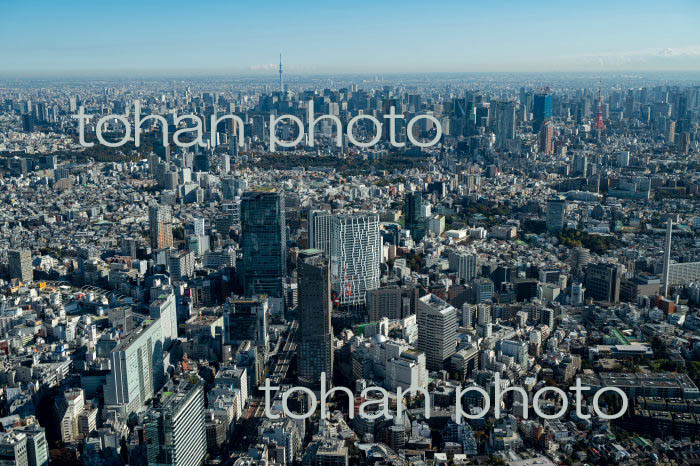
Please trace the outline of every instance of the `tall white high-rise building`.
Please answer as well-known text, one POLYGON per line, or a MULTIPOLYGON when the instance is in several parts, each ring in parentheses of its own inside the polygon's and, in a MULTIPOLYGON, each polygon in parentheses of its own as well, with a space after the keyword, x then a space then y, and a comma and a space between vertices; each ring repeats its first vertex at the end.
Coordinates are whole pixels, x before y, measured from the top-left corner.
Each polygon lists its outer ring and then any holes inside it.
POLYGON ((27 436, 24 432, 12 431, 0 433, 0 464, 4 465, 21 466, 29 466, 29 461, 27 444, 28 444, 27 436))
POLYGON ((154 249, 159 249, 173 246, 172 224, 172 213, 169 206, 149 205, 149 221, 151 240, 151 247, 154 249))
POLYGON ((665 239, 664 256, 663 262, 662 293, 664 297, 668 295, 669 282, 670 270, 671 248, 672 234, 673 223, 670 218, 667 222, 667 226, 665 239))
POLYGON ((162 334, 164 341, 177 339, 177 308, 175 295, 171 289, 167 289, 156 296, 149 306, 149 316, 153 319, 161 319, 161 324, 162 334))
POLYGON ((443 369, 445 362, 456 352, 457 334, 457 310, 446 302, 431 293, 420 298, 417 303, 418 349, 424 352, 426 356, 426 366, 428 370, 437 371, 443 369))
POLYGON ((341 305, 348 305, 365 304, 366 292, 378 288, 380 283, 380 269, 382 245, 379 230, 379 216, 375 214, 346 214, 333 216, 331 226, 331 270, 333 289, 341 305))
POLYGON ((200 217, 198 217, 193 220, 194 230, 194 234, 198 236, 203 236, 205 233, 205 219, 200 217))
POLYGON ((501 351, 503 355, 515 358, 518 363, 522 366, 527 365, 528 359, 528 347, 527 343, 517 340, 502 340, 500 344, 501 346, 501 351))
POLYGON ((309 221, 308 225, 309 233, 309 247, 313 249, 318 249, 324 252, 326 255, 330 255, 330 246, 331 224, 332 216, 330 212, 322 210, 314 210, 309 213, 309 221))
POLYGON ((77 388, 65 390, 63 399, 57 400, 57 410, 60 417, 60 426, 61 440, 66 443, 70 443, 75 441, 79 438, 78 417, 83 412, 85 405, 83 389, 77 388))
POLYGON ((170 275, 173 280, 181 280, 187 277, 191 277, 194 273, 195 269, 195 255, 193 251, 186 251, 177 251, 169 257, 169 269, 170 275))
POLYGON ((468 282, 474 279, 477 275, 477 268, 478 256, 474 253, 469 253, 465 251, 451 250, 448 255, 449 264, 450 270, 457 272, 457 278, 465 282, 468 282))
POLYGON ((483 327, 493 322, 492 314, 492 309, 490 304, 486 303, 479 303, 477 306, 477 324, 483 327))
MULTIPOLYGON (((28 461, 28 466, 48 466, 49 452, 48 443, 46 438, 45 429, 37 424, 30 424, 28 425, 14 428, 12 432, 22 433, 22 434, 26 435, 27 441, 26 445, 28 461)), ((19 461, 17 464, 21 464, 19 461)))
POLYGON ((126 414, 133 412, 144 406, 146 401, 152 397, 162 380, 164 372, 163 365, 163 336, 160 319, 155 319, 134 330, 124 337, 120 341, 110 354, 111 371, 107 378, 104 391, 105 405, 117 407, 122 412, 126 414))
POLYGON ((205 421, 204 394, 201 380, 194 380, 188 377, 176 386, 167 387, 159 395, 161 402, 146 412, 144 420, 145 430, 148 441, 146 449, 148 464, 159 465, 195 466, 201 465, 207 451, 207 443, 205 421))

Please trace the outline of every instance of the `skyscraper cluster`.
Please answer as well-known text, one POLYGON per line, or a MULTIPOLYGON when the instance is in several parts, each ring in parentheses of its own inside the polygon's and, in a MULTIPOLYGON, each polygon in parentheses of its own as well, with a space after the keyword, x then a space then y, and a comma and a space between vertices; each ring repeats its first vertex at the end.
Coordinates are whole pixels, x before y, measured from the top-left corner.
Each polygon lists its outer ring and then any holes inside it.
POLYGON ((0 86, 0 383, 3 388, 0 464, 72 464, 251 465, 448 464, 620 464, 631 461, 689 464, 696 460, 698 332, 700 328, 700 175, 697 162, 700 92, 690 77, 526 75, 283 76, 281 63, 266 77, 129 80, 9 81, 0 86), (84 109, 83 136, 94 142, 98 120, 109 141, 125 135, 119 116, 129 114, 138 99, 151 118, 143 121, 140 147, 79 146, 73 112, 84 109), (580 379, 591 388, 557 420, 533 415, 534 404, 549 414, 563 407, 557 397, 532 398, 538 388, 567 390, 580 379), (615 388, 629 396, 628 412, 613 422, 589 420, 573 411, 596 416, 596 402, 609 412, 616 410, 615 388), (307 131, 312 122, 315 136, 269 152, 270 130, 279 141, 292 141, 300 135, 297 121, 278 117, 292 114, 307 131), (175 116, 196 114, 202 124, 202 142, 191 124, 175 116), (471 416, 483 410, 485 419, 457 420, 456 400, 471 416), (404 414, 386 418, 380 387, 390 393, 385 407, 393 415, 403 400, 404 414), (392 132, 384 117, 392 110, 404 116, 392 132), (161 144, 177 131, 189 147, 161 144), (342 131, 353 120, 355 137, 372 145, 356 144, 342 131), (322 405, 322 386, 334 391, 322 405), (385 123, 378 130, 369 117, 385 123))

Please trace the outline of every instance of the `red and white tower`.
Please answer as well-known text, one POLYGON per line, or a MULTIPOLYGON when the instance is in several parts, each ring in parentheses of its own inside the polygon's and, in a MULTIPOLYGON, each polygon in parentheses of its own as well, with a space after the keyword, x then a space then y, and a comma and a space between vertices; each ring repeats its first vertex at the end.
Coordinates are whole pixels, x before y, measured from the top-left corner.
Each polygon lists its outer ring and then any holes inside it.
POLYGON ((597 138, 599 142, 601 139, 601 132, 605 129, 605 125, 603 120, 602 109, 602 89, 599 87, 598 103, 597 108, 597 112, 595 124, 595 128, 597 132, 597 138))

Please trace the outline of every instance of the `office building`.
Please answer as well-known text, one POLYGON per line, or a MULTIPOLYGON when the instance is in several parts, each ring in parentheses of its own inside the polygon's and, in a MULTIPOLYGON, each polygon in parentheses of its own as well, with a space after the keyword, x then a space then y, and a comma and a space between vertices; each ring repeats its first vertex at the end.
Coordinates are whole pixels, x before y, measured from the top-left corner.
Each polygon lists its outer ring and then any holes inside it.
POLYGON ((201 236, 197 235, 191 235, 187 237, 187 250, 193 253, 197 257, 201 257, 209 250, 210 246, 209 236, 205 235, 201 236))
POLYGON ((14 432, 20 432, 27 436, 27 446, 28 466, 48 466, 49 452, 48 444, 45 433, 45 429, 37 424, 29 424, 29 425, 13 429, 14 432))
POLYGON ((202 152, 194 155, 193 164, 193 171, 198 172, 203 172, 205 173, 210 171, 211 164, 208 152, 202 152))
POLYGON ((136 256, 136 240, 132 237, 121 237, 121 252, 122 256, 129 257, 135 260, 136 256))
POLYGON ((672 237, 673 222, 669 219, 667 223, 664 248, 663 267, 662 286, 662 296, 668 296, 668 291, 670 283, 670 269, 671 259, 672 237))
POLYGON ((195 255, 194 251, 183 251, 175 251, 169 258, 169 270, 172 280, 182 280, 193 276, 195 268, 195 255))
POLYGON ((224 200, 234 200, 238 194, 237 191, 238 186, 237 179, 232 176, 225 176, 221 178, 221 186, 222 196, 224 200))
POLYGON ((676 122, 672 120, 667 120, 666 123, 666 142, 669 144, 673 144, 676 140, 676 122))
POLYGON ((194 234, 198 236, 204 236, 205 234, 205 219, 200 217, 198 217, 193 220, 193 226, 194 234))
POLYGON ((571 250, 572 272, 575 276, 583 276, 583 271, 585 267, 590 261, 590 253, 589 249, 581 247, 576 247, 571 250))
POLYGON ((477 268, 478 258, 477 254, 456 250, 450 250, 448 254, 449 268, 457 274, 457 279, 462 283, 466 283, 474 279, 477 274, 477 268))
POLYGON ((477 324, 482 327, 492 323, 493 321, 492 305, 490 304, 479 303, 477 306, 477 324))
POLYGON ((410 284, 404 286, 392 285, 383 287, 373 290, 367 291, 367 306, 369 322, 377 322, 383 318, 387 318, 391 320, 397 320, 405 318, 415 314, 418 297, 418 288, 410 284))
POLYGON ((448 445, 459 445, 459 450, 469 457, 477 456, 479 449, 479 444, 469 424, 464 422, 456 423, 453 415, 448 421, 442 432, 442 450, 445 451, 449 449, 448 445))
POLYGON ((30 114, 23 114, 22 117, 22 130, 25 132, 30 133, 34 131, 35 123, 33 116, 30 114))
POLYGON ((586 155, 582 154, 577 154, 574 156, 573 167, 573 174, 576 175, 586 177, 587 175, 588 159, 586 155))
POLYGON ((527 364, 528 360, 528 346, 527 342, 516 340, 502 340, 500 343, 500 349, 503 355, 508 356, 513 358, 522 366, 527 364))
POLYGON ((309 446, 305 449, 303 463, 306 466, 349 466, 349 455, 348 448, 345 442, 339 439, 329 438, 318 438, 311 442, 309 446))
POLYGON ((222 214, 218 215, 214 220, 214 228, 220 233, 227 236, 231 228, 240 226, 240 201, 234 201, 232 202, 227 202, 222 205, 222 214))
POLYGON ((468 348, 461 349, 451 356, 450 361, 450 368, 457 376, 458 380, 463 381, 470 377, 479 369, 479 349, 475 345, 468 348))
POLYGON ((193 375, 175 385, 166 387, 159 395, 153 406, 146 412, 144 421, 145 429, 147 461, 149 465, 198 466, 202 464, 207 451, 204 402, 204 393, 201 379, 193 375))
POLYGON ((424 237, 426 229, 426 222, 427 220, 424 214, 423 203, 423 199, 420 192, 408 192, 404 199, 403 205, 404 227, 410 231, 411 236, 414 241, 419 241, 424 237))
POLYGON ((619 302, 622 267, 616 264, 605 263, 589 264, 586 270, 586 289, 590 297, 596 300, 614 303, 619 302))
POLYGON ((90 433, 97 430, 97 416, 98 412, 96 407, 90 402, 87 402, 82 412, 78 416, 77 422, 79 438, 85 439, 89 437, 90 433))
POLYGON ((104 391, 105 405, 116 407, 120 412, 128 414, 141 408, 152 397, 162 382, 164 372, 163 363, 163 335, 160 319, 145 321, 143 325, 133 330, 119 341, 110 354, 111 370, 107 377, 104 391))
POLYGON ((10 279, 17 279, 22 282, 29 282, 33 280, 32 254, 29 250, 24 249, 22 250, 8 250, 9 267, 10 279))
POLYGON ((267 297, 261 295, 250 298, 228 298, 224 306, 224 335, 226 344, 239 345, 245 341, 251 341, 258 346, 267 347, 268 342, 267 323, 267 315, 269 310, 269 306, 267 297))
POLYGON ((573 283, 571 290, 571 306, 579 306, 583 304, 584 300, 585 293, 585 289, 581 283, 573 283))
POLYGON ((553 198, 547 201, 547 215, 546 220, 548 233, 557 233, 564 228, 566 209, 566 201, 561 198, 553 198))
POLYGON ((151 240, 151 245, 152 249, 158 249, 173 247, 172 223, 172 214, 169 206, 149 205, 149 221, 151 240))
POLYGON ((203 267, 217 270, 228 267, 235 267, 236 263, 236 251, 232 248, 228 248, 223 250, 213 252, 209 251, 205 252, 203 256, 203 267))
MULTIPOLYGON (((61 439, 64 443, 72 443, 80 441, 89 431, 89 424, 87 429, 81 425, 81 417, 85 414, 86 408, 83 389, 78 388, 73 388, 65 391, 62 397, 56 399, 56 405, 57 417, 60 421, 59 427, 61 439)), ((89 409, 89 413, 94 409, 89 409)))
POLYGON ((691 144, 691 136, 690 132, 685 131, 679 134, 677 144, 677 149, 681 154, 686 155, 690 152, 691 144))
POLYGON ((11 432, 6 432, 0 433, 0 465, 5 466, 29 466, 29 463, 27 447, 27 436, 21 432, 9 431, 11 432))
POLYGON ((373 290, 367 291, 367 309, 370 322, 376 322, 385 317, 394 320, 399 319, 403 317, 402 308, 402 292, 400 286, 392 286, 388 287, 383 287, 373 290))
POLYGON ((277 298, 284 298, 284 280, 286 276, 286 263, 287 257, 286 234, 285 205, 284 193, 273 188, 262 188, 257 190, 245 192, 242 197, 240 212, 242 234, 241 245, 243 257, 242 262, 243 283, 246 296, 265 294, 277 298))
POLYGON ((552 118, 553 114, 553 102, 551 94, 545 92, 543 93, 536 93, 534 97, 533 108, 533 130, 535 133, 539 132, 544 121, 552 118))
MULTIPOLYGON (((239 151, 239 147, 238 136, 232 134, 230 137, 230 141, 229 154, 227 154, 229 158, 229 171, 230 169, 230 158, 232 157, 235 159, 238 155, 239 151)), ((235 132, 236 128, 234 124, 231 129, 235 132)))
POLYGON ((308 228, 309 248, 316 249, 323 251, 326 255, 330 255, 330 250, 331 238, 330 240, 332 217, 331 212, 319 210, 313 210, 309 212, 308 228))
POLYGON ((317 383, 320 379, 321 373, 325 372, 329 378, 333 371, 333 355, 331 317, 332 304, 331 299, 331 284, 329 260, 323 256, 321 250, 308 250, 301 253, 297 266, 298 273, 299 313, 299 330, 301 338, 298 354, 300 380, 310 383, 317 383))
POLYGON ((681 263, 671 262, 669 265, 668 282, 669 286, 674 285, 688 284, 700 280, 700 262, 687 262, 681 263))
POLYGON ((515 139, 516 120, 516 103, 513 101, 508 101, 504 102, 497 102, 496 109, 496 147, 501 150, 505 149, 507 147, 508 141, 515 139))
POLYGON ((488 278, 484 277, 474 279, 471 283, 472 291, 474 299, 474 303, 483 303, 492 300, 494 295, 495 287, 493 281, 488 278))
POLYGON ((541 154, 548 155, 552 155, 554 151, 553 143, 554 131, 554 127, 552 123, 546 120, 541 126, 539 133, 539 149, 541 154))
POLYGON ((457 312, 455 308, 433 294, 429 294, 419 298, 417 303, 418 349, 425 353, 427 369, 433 371, 442 370, 446 361, 455 353, 457 340, 457 312))
POLYGON ((149 305, 149 315, 151 319, 160 319, 163 339, 165 341, 177 339, 178 334, 177 325, 177 307, 175 294, 169 289, 156 295, 153 300, 149 305))
POLYGON ((331 272, 333 284, 333 290, 340 305, 364 305, 366 301, 366 292, 379 287, 381 254, 381 237, 379 231, 379 218, 377 214, 346 214, 333 217, 331 235, 331 272))

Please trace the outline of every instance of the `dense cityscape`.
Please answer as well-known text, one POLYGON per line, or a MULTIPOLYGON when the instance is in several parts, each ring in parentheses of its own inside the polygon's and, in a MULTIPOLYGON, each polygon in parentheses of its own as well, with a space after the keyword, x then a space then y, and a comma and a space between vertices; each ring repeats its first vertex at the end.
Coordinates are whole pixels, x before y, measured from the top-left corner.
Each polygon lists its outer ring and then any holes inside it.
POLYGON ((0 84, 0 464, 5 465, 420 465, 505 464, 512 466, 699 464, 700 452, 700 77, 682 73, 511 73, 355 75, 287 75, 281 56, 278 69, 264 77, 82 78, 6 78, 0 84), (376 128, 364 115, 384 122, 393 110, 404 117, 376 128), (270 137, 300 143, 269 151, 270 137), (187 113, 201 117, 201 128, 177 117, 187 113), (590 388, 579 398, 568 389, 578 382, 590 388), (121 148, 98 143, 100 130, 109 142, 127 141, 121 148), (81 144, 76 113, 87 115, 81 144), (147 118, 134 128, 135 102, 147 118), (270 123, 284 114, 301 119, 305 133, 289 118, 270 123), (172 144, 176 131, 189 147, 172 144), (627 395, 626 410, 613 387, 627 395), (379 416, 385 402, 394 416, 379 416), (117 115, 132 122, 129 132, 117 115), (457 404, 470 419, 459 419, 457 404), (429 148, 414 143, 436 140, 429 148), (390 396, 381 400, 377 386, 390 396))

